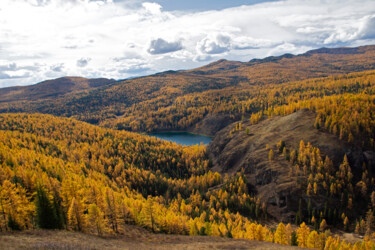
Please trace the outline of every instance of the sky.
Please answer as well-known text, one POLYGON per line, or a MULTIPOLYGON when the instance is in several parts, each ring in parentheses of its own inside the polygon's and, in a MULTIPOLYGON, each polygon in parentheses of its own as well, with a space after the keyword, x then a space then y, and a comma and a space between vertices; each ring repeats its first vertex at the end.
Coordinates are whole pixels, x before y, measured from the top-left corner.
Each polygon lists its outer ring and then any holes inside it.
POLYGON ((375 0, 284 0, 280 1, 250 0, 192 0, 188 1, 168 0, 143 1, 138 0, 0 0, 0 87, 34 84, 44 80, 67 76, 79 76, 91 78, 103 77, 117 79, 124 79, 169 70, 192 69, 223 58, 230 60, 244 61, 289 53, 297 54, 321 47, 350 47, 375 44, 375 0))

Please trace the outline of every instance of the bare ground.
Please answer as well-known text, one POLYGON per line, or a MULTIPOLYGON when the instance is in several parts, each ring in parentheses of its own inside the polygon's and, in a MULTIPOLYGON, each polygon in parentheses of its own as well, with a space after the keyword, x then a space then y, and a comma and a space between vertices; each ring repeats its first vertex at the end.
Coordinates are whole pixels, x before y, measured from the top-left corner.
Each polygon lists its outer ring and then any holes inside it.
POLYGON ((66 250, 71 249, 170 249, 168 250, 177 249, 243 249, 295 249, 298 247, 291 247, 265 242, 204 236, 189 236, 177 235, 153 234, 141 228, 134 226, 126 226, 129 228, 124 235, 109 237, 102 237, 81 233, 62 230, 35 230, 16 232, 0 233, 0 249, 62 249, 66 250))
MULTIPOLYGON (((361 159, 363 159, 362 153, 348 144, 340 140, 335 136, 323 130, 317 130, 314 126, 316 114, 310 110, 304 109, 286 116, 276 116, 253 125, 248 121, 242 122, 242 130, 229 133, 237 123, 228 126, 217 133, 210 144, 208 150, 214 166, 212 170, 217 171, 221 173, 234 174, 242 169, 244 170, 252 192, 256 193, 259 198, 268 205, 268 213, 278 221, 289 222, 294 221, 295 213, 292 211, 297 211, 301 197, 307 208, 307 199, 304 190, 300 190, 296 184, 295 179, 289 175, 291 165, 279 151, 276 145, 280 140, 284 141, 288 150, 298 149, 300 141, 309 142, 315 147, 319 148, 323 156, 328 155, 331 160, 338 165, 342 160, 345 154, 349 157, 349 162, 352 158, 351 166, 353 172, 358 167, 362 166, 361 159), (268 158, 269 149, 267 149, 267 143, 274 152, 274 160, 270 161, 268 158), (246 134, 246 128, 250 131, 246 134)), ((324 208, 325 200, 318 196, 312 200, 314 209, 320 209, 324 208)), ((328 201, 328 206, 335 207, 335 201, 328 201)))

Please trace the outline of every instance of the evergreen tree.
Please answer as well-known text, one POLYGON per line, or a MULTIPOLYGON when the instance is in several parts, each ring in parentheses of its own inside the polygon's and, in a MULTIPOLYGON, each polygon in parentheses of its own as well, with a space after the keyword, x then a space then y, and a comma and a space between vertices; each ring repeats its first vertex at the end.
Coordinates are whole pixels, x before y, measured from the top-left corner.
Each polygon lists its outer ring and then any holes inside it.
POLYGON ((7 226, 12 230, 20 230, 22 229, 18 222, 11 216, 9 214, 8 219, 8 224, 7 226))
POLYGON ((78 231, 83 231, 85 222, 80 202, 78 201, 73 197, 70 206, 68 210, 68 221, 71 228, 72 229, 78 231))
POLYGON ((279 223, 279 224, 276 230, 274 238, 275 239, 275 243, 284 244, 284 245, 288 244, 287 239, 286 231, 285 226, 283 223, 279 223))
POLYGON ((273 161, 274 159, 274 154, 272 149, 270 149, 269 152, 269 156, 268 157, 270 161, 273 161))
POLYGON ((43 187, 39 186, 36 191, 37 191, 36 196, 36 211, 37 215, 36 218, 38 227, 46 229, 62 229, 62 224, 60 219, 60 222, 56 212, 56 207, 54 207, 58 204, 56 202, 52 203, 50 200, 46 191, 43 187))
POLYGON ((298 246, 298 240, 297 235, 295 231, 294 230, 291 234, 291 240, 290 245, 293 246, 298 246))
POLYGON ((103 235, 103 234, 106 230, 106 222, 104 218, 103 217, 103 213, 98 206, 94 203, 90 205, 88 211, 88 217, 89 223, 92 229, 96 231, 99 236, 103 235))

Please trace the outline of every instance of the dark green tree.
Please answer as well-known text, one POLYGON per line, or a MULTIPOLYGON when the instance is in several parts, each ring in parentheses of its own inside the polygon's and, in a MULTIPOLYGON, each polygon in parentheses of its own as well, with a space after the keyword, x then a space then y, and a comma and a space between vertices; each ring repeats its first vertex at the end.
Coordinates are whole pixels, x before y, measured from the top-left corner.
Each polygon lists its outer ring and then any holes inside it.
POLYGON ((297 237, 296 233, 294 230, 291 235, 291 243, 290 241, 291 246, 298 246, 297 237))
POLYGON ((8 227, 12 230, 21 230, 21 226, 18 224, 16 220, 14 220, 12 216, 8 216, 8 227))
POLYGON ((36 206, 37 218, 36 216, 37 221, 37 225, 41 228, 48 229, 58 229, 62 228, 62 217, 57 215, 57 209, 59 208, 54 207, 58 204, 56 201, 52 202, 50 200, 47 193, 43 187, 39 186, 37 189, 36 206))

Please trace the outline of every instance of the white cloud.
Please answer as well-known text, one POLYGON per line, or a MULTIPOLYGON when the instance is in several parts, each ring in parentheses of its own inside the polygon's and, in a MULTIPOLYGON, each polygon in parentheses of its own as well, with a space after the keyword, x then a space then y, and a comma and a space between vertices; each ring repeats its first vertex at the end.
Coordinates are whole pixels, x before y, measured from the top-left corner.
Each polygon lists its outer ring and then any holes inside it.
POLYGON ((182 41, 168 42, 161 38, 157 38, 159 39, 152 40, 148 49, 148 52, 151 54, 163 54, 177 51, 182 49, 183 48, 181 42, 182 41))
POLYGON ((231 40, 230 36, 223 34, 218 34, 214 35, 211 35, 203 39, 197 43, 197 49, 204 54, 220 54, 229 51, 231 46, 231 40))
POLYGON ((363 22, 360 26, 359 31, 359 35, 362 37, 360 38, 370 39, 374 39, 375 37, 375 15, 368 15, 363 18, 363 22))
POLYGON ((0 0, 0 86, 36 83, 50 77, 58 77, 66 75, 78 75, 88 77, 96 76, 120 79, 172 69, 185 69, 199 66, 221 58, 246 61, 256 58, 285 53, 300 53, 312 48, 327 46, 356 46, 375 42, 375 0, 286 0, 212 11, 198 12, 166 12, 160 4, 136 0, 118 1, 100 0, 0 0))
POLYGON ((79 67, 86 67, 91 60, 91 58, 82 58, 78 60, 77 61, 76 65, 79 67))
POLYGON ((59 64, 51 65, 50 68, 52 71, 57 72, 62 72, 64 68, 64 64, 62 63, 59 64))
POLYGON ((146 2, 141 5, 149 12, 154 15, 162 14, 161 13, 162 6, 156 3, 154 3, 146 2))

